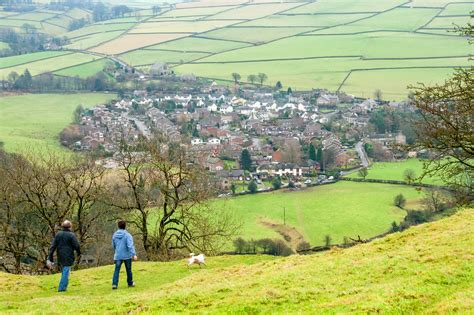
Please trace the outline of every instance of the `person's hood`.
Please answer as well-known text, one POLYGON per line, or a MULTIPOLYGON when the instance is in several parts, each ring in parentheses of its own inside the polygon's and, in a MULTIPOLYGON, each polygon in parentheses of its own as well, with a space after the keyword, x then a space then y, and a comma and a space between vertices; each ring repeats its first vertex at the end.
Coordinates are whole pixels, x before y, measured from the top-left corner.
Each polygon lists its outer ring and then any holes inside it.
POLYGON ((127 233, 126 230, 118 229, 120 230, 117 230, 114 234, 114 239, 121 239, 125 237, 127 233))

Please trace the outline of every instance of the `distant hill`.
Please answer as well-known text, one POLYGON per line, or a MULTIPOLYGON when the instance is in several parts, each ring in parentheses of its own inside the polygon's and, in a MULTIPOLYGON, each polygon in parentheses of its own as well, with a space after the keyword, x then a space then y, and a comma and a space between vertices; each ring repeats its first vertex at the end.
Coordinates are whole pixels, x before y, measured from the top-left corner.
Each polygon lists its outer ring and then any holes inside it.
MULTIPOLYGON (((289 87, 299 90, 318 88, 343 91, 362 97, 372 97, 375 90, 380 89, 387 100, 407 98, 407 84, 440 82, 457 67, 469 67, 468 57, 472 52, 466 40, 452 32, 455 26, 468 24, 474 2, 459 0, 320 0, 316 1, 244 0, 202 0, 178 4, 174 7, 164 6, 157 13, 147 1, 140 2, 140 9, 125 17, 100 22, 68 32, 68 27, 72 21, 91 16, 91 12, 78 9, 69 10, 67 14, 41 9, 23 14, 16 14, 0 11, 0 28, 11 28, 21 31, 26 22, 41 32, 69 38, 70 42, 62 51, 66 55, 58 56, 39 54, 10 57, 4 60, 5 66, 0 66, 0 76, 6 76, 13 71, 22 73, 26 67, 34 75, 49 71, 59 75, 87 77, 101 71, 107 59, 112 56, 144 71, 158 61, 168 63, 177 74, 190 74, 233 84, 231 73, 238 72, 245 84, 251 74, 266 73, 269 79, 264 83, 273 86, 280 80, 285 90, 289 87)), ((135 8, 139 3, 121 1, 135 8)))
POLYGON ((402 233, 397 233, 369 244, 360 245, 346 250, 335 249, 327 253, 279 258, 264 256, 242 256, 208 257, 208 268, 186 268, 184 261, 167 263, 136 263, 135 268, 137 287, 130 290, 123 286, 124 277, 122 273, 122 286, 116 291, 111 290, 112 266, 80 271, 72 273, 72 284, 67 294, 59 294, 54 291, 59 275, 38 277, 19 276, 0 274, 0 313, 10 312, 25 313, 137 313, 142 312, 165 313, 180 312, 255 313, 337 312, 428 313, 471 312, 474 306, 474 209, 468 209, 440 221, 414 227, 402 233))

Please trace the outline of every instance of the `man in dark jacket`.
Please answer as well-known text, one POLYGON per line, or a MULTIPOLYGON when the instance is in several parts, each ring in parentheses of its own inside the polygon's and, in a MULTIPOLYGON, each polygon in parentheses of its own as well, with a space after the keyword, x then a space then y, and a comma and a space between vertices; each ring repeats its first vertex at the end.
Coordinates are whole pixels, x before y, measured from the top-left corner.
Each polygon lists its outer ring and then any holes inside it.
POLYGON ((112 238, 112 243, 114 251, 114 258, 115 268, 112 283, 112 289, 117 289, 119 280, 119 275, 122 263, 124 262, 127 274, 127 279, 128 287, 134 287, 135 283, 133 282, 132 265, 132 259, 136 261, 137 259, 136 252, 134 247, 134 243, 132 235, 126 230, 126 222, 122 220, 118 222, 118 230, 114 234, 112 238))
POLYGON ((71 268, 75 261, 74 251, 76 251, 77 255, 80 256, 80 246, 75 234, 71 231, 72 225, 70 221, 67 220, 62 223, 63 230, 57 233, 54 239, 50 248, 48 259, 48 265, 53 261, 53 256, 55 251, 57 251, 57 256, 58 264, 61 268, 62 274, 58 289, 58 292, 62 292, 67 290, 69 280, 69 276, 71 268))

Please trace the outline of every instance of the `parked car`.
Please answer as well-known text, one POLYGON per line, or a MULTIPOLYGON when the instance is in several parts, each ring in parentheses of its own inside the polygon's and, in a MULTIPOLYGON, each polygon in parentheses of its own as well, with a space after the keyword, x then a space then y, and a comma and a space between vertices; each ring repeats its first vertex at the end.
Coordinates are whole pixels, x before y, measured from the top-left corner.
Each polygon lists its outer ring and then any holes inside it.
POLYGON ((307 185, 312 184, 312 181, 310 179, 307 180, 303 183, 307 185))

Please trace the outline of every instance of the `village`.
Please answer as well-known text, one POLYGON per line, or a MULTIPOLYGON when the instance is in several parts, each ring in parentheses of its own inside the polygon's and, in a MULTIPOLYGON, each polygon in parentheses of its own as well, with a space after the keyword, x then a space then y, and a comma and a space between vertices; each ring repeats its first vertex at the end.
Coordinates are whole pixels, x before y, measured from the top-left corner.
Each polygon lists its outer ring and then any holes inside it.
POLYGON ((277 93, 271 90, 248 88, 236 91, 213 82, 198 93, 184 95, 137 90, 129 97, 86 110, 82 113, 74 143, 68 146, 77 151, 102 151, 106 157, 98 161, 105 167, 114 168, 119 166, 114 158, 119 140, 124 139, 130 144, 142 137, 149 138, 156 133, 165 136, 169 141, 181 143, 195 159, 215 176, 217 185, 222 192, 235 191, 234 183, 239 183, 245 192, 248 181, 256 181, 260 190, 270 189, 269 180, 276 176, 288 179, 288 185, 314 184, 330 180, 341 173, 367 166, 367 155, 362 144, 368 143, 379 151, 379 155, 389 159, 394 157, 389 147, 391 143, 405 144, 406 140, 404 134, 378 134, 368 128, 370 113, 379 108, 397 108, 406 105, 402 103, 383 103, 370 99, 357 99, 349 95, 332 93, 325 90, 314 90, 310 92, 300 92, 277 93), (251 165, 242 165, 243 151, 250 156, 251 165))

